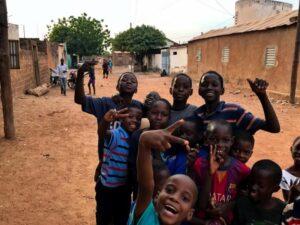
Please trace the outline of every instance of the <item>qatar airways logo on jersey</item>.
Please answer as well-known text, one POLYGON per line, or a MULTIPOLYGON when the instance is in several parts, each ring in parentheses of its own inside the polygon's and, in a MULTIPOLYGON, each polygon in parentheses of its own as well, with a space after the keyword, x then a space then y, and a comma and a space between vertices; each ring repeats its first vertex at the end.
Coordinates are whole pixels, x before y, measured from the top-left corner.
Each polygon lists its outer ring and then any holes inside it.
POLYGON ((225 196, 225 194, 218 193, 214 192, 213 194, 212 192, 211 198, 213 203, 217 204, 218 203, 222 203, 229 202, 232 198, 232 196, 230 195, 225 196))

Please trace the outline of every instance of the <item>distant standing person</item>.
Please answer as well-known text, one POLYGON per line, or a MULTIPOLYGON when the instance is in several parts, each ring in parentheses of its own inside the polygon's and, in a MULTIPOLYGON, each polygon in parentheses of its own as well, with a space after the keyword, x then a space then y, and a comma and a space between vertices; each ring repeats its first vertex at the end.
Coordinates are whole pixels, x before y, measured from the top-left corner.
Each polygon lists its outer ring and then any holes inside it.
POLYGON ((104 59, 103 62, 102 66, 103 72, 103 79, 106 79, 104 78, 108 79, 108 75, 109 71, 108 72, 109 67, 108 69, 108 63, 106 59, 104 59))
POLYGON ((89 70, 89 81, 88 83, 89 95, 91 95, 91 84, 93 88, 93 95, 95 95, 95 69, 93 64, 89 70))
POLYGON ((58 74, 60 78, 61 84, 60 82, 61 86, 61 94, 64 94, 66 97, 66 86, 67 74, 68 68, 66 64, 64 64, 64 60, 63 58, 59 61, 61 62, 57 67, 58 74))
POLYGON ((109 59, 108 64, 109 73, 112 74, 112 70, 113 64, 111 59, 109 59))

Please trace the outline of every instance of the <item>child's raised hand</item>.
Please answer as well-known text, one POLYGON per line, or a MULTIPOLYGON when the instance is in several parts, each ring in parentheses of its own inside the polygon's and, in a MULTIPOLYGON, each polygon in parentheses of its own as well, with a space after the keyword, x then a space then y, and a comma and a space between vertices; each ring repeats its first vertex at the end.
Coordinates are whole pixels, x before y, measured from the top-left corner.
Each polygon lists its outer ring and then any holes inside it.
POLYGON ((129 116, 130 115, 126 112, 128 112, 128 108, 123 108, 125 109, 122 109, 118 111, 116 109, 112 109, 107 112, 104 116, 104 120, 107 122, 112 122, 118 119, 125 118, 129 116))
POLYGON ((188 141, 178 137, 172 135, 172 134, 176 129, 184 124, 184 120, 179 120, 165 129, 159 130, 157 130, 147 131, 142 134, 140 138, 140 144, 143 145, 148 148, 155 149, 160 151, 164 151, 170 148, 172 143, 175 144, 175 143, 183 145, 187 148, 188 144, 189 144, 188 141))
POLYGON ((210 174, 213 175, 218 169, 220 165, 220 163, 218 159, 217 158, 216 154, 217 150, 217 146, 215 145, 211 145, 210 148, 210 174))
POLYGON ((265 95, 266 93, 267 88, 269 85, 270 84, 266 81, 265 80, 256 78, 255 81, 253 81, 249 79, 247 79, 248 82, 253 92, 257 95, 265 95))

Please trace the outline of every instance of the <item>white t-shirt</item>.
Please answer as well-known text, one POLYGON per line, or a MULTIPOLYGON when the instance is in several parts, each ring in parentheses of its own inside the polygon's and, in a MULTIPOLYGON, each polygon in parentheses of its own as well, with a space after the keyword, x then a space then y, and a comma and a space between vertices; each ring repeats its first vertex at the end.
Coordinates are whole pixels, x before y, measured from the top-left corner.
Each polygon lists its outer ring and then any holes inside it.
POLYGON ((300 177, 297 177, 285 170, 282 170, 282 179, 280 185, 281 189, 289 191, 291 187, 291 185, 300 184, 300 177))
POLYGON ((67 76, 67 74, 68 68, 66 64, 61 65, 60 63, 57 67, 58 75, 62 78, 66 78, 67 76))

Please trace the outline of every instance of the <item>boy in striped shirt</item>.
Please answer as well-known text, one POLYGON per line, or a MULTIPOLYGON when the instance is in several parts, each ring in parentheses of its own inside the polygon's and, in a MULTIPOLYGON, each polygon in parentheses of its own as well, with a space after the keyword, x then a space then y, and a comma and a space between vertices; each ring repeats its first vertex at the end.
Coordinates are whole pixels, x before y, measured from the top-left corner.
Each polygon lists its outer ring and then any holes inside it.
POLYGON ((225 93, 223 77, 215 71, 209 71, 204 73, 200 79, 198 94, 205 100, 205 104, 197 109, 192 117, 196 119, 200 119, 204 124, 205 126, 211 121, 220 119, 225 120, 232 125, 233 129, 238 128, 246 131, 252 134, 261 129, 273 133, 277 133, 280 131, 280 127, 278 119, 274 110, 269 100, 266 92, 268 84, 265 80, 259 79, 252 81, 248 78, 248 82, 252 90, 257 96, 261 103, 264 111, 265 116, 265 120, 260 119, 255 117, 252 113, 248 112, 243 108, 237 104, 229 103, 220 100, 221 95, 225 93))
POLYGON ((112 109, 105 114, 99 130, 99 135, 104 138, 105 142, 104 143, 103 162, 101 168, 101 172, 96 187, 96 200, 97 204, 96 209, 96 216, 97 224, 107 225, 112 223, 116 225, 123 225, 127 222, 130 209, 131 199, 131 191, 130 186, 127 181, 127 173, 128 169, 127 166, 129 146, 128 142, 131 134, 140 127, 142 116, 142 108, 137 104, 132 103, 126 108, 119 111, 112 109), (118 119, 121 119, 121 126, 115 129, 109 130, 109 124, 118 119))

